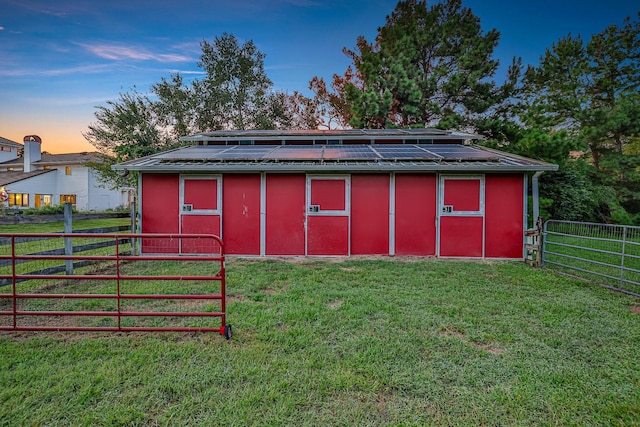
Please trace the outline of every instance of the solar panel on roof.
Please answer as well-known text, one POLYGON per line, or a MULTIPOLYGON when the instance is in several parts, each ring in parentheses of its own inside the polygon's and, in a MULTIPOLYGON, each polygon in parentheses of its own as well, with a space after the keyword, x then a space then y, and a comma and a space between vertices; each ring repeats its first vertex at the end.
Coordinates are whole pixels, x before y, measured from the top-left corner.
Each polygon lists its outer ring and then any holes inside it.
POLYGON ((278 147, 264 156, 263 159, 282 160, 321 160, 322 156, 322 146, 276 146, 278 147))
POLYGON ((439 159, 439 156, 433 153, 414 145, 377 145, 372 148, 385 160, 416 160, 421 159, 430 160, 439 159))
POLYGON ((434 145, 429 147, 429 150, 441 156, 445 160, 453 160, 457 161, 472 160, 500 160, 499 156, 493 153, 482 150, 474 147, 459 145, 434 145))
POLYGON ((326 160, 368 160, 377 159, 378 155, 368 146, 324 146, 323 159, 326 160))
POLYGON ((265 155, 274 150, 275 146, 233 146, 228 150, 218 153, 215 157, 216 159, 225 160, 234 160, 239 161, 241 160, 254 161, 263 159, 265 155))
POLYGON ((374 161, 378 160, 397 161, 499 161, 503 156, 471 146, 466 146, 455 144, 435 144, 426 146, 417 144, 376 144, 374 145, 238 145, 228 146, 194 146, 175 151, 159 154, 156 158, 164 162, 187 161, 212 161, 227 162, 240 161, 255 162, 264 160, 287 161, 310 161, 314 162, 331 161, 374 161))
POLYGON ((198 146, 189 147, 176 151, 171 151, 157 155, 156 158, 171 160, 192 160, 197 159, 201 160, 206 159, 211 159, 219 153, 228 149, 230 147, 222 146, 218 146, 212 147, 208 146, 204 147, 198 146))

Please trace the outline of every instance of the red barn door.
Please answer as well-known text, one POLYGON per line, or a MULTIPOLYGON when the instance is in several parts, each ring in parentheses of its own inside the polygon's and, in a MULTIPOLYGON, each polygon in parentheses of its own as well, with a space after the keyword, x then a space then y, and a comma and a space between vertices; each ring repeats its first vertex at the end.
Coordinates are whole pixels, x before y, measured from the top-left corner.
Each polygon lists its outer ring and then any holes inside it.
POLYGON ((376 254, 389 255, 389 236, 390 194, 390 174, 352 174, 351 179, 351 255, 372 255, 376 254))
POLYGON ((348 176, 307 176, 307 255, 320 255, 343 256, 349 255, 349 226, 350 204, 350 181, 348 176))
POLYGON ((484 249, 484 176, 441 176, 440 181, 439 215, 440 215, 439 238, 440 256, 447 257, 483 257, 484 249))
POLYGON ((436 226, 437 208, 437 180, 435 174, 395 174, 395 181, 395 255, 407 255, 430 256, 436 255, 437 230, 436 226))
POLYGON ((305 237, 305 218, 306 176, 301 174, 266 174, 265 193, 266 202, 265 211, 265 255, 305 255, 306 244, 305 237))
POLYGON ((257 174, 225 174, 223 179, 222 212, 222 232, 224 236, 225 254, 253 255, 260 255, 260 211, 261 189, 261 176, 257 174))
MULTIPOLYGON (((183 234, 212 234, 220 236, 221 202, 221 176, 181 176, 180 183, 180 232, 183 234)), ((199 246, 197 240, 182 240, 181 253, 196 253, 200 252, 199 246)))

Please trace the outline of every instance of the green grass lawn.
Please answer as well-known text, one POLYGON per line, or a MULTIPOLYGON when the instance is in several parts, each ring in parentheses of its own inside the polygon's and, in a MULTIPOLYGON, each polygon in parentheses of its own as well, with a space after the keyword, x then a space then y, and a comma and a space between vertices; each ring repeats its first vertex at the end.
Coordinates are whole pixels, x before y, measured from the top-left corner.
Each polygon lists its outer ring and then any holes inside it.
MULTIPOLYGON (((0 225, 0 233, 43 233, 64 232, 64 222, 60 221, 55 222, 41 223, 0 225)), ((77 230, 95 228, 111 227, 131 224, 131 218, 107 218, 105 219, 98 219, 80 220, 72 221, 72 229, 77 230)))
POLYGON ((228 321, 233 325, 234 337, 228 341, 216 334, 0 333, 0 425, 203 425, 213 426, 276 425, 315 426, 340 425, 541 425, 574 426, 593 425, 640 426, 640 300, 516 262, 473 262, 399 259, 372 260, 314 260, 296 261, 231 259, 227 262, 229 302, 228 321))

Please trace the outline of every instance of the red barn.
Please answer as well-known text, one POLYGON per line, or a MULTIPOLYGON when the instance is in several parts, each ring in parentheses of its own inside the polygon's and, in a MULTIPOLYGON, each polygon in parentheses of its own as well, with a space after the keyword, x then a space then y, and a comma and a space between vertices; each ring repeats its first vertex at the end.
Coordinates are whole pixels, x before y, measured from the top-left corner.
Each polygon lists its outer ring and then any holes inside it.
MULTIPOLYGON (((210 233, 222 236, 227 254, 262 256, 311 256, 400 255, 510 259, 524 259, 524 233, 527 222, 528 179, 533 175, 534 185, 540 172, 558 169, 555 165, 472 145, 474 135, 430 129, 386 129, 379 130, 301 131, 217 131, 184 138, 196 145, 115 165, 116 170, 139 172, 139 202, 142 233, 210 233)), ((534 206, 538 200, 534 190, 534 206)))

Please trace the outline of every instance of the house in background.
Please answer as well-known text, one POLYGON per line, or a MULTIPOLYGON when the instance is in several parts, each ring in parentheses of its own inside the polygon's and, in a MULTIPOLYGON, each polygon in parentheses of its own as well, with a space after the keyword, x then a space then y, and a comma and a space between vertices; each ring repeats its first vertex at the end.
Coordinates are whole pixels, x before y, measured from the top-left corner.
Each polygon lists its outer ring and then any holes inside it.
POLYGON ((24 147, 20 144, 2 137, 0 137, 0 162, 3 162, 16 159, 19 155, 19 153, 22 149, 24 147))
POLYGON ((87 161, 95 161, 100 157, 99 153, 89 153, 53 154, 43 153, 41 149, 42 140, 36 134, 24 137, 23 145, 0 137, 0 190, 4 190, 8 195, 8 208, 37 208, 70 202, 79 211, 101 211, 129 206, 131 189, 111 190, 103 187, 96 173, 86 166, 87 161))

